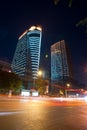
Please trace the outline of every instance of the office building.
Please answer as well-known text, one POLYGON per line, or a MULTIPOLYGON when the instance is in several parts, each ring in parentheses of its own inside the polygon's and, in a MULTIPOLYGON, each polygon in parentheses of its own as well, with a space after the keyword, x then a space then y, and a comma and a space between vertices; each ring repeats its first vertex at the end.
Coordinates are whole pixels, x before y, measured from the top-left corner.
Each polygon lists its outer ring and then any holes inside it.
POLYGON ((67 81, 68 82, 71 81, 69 80, 73 78, 73 72, 72 67, 71 58, 68 47, 67 46, 64 40, 62 40, 56 43, 51 46, 51 79, 52 83, 60 84, 61 85, 65 85, 67 81))
MULTIPOLYGON (((28 81, 32 81, 36 79, 37 79, 39 67, 40 60, 40 56, 41 44, 42 31, 41 27, 37 26, 33 26, 27 30, 19 37, 16 49, 14 55, 12 63, 12 68, 13 72, 14 72, 19 75, 22 79, 28 83, 30 82, 28 81)), ((28 86, 27 84, 26 86, 28 86)))

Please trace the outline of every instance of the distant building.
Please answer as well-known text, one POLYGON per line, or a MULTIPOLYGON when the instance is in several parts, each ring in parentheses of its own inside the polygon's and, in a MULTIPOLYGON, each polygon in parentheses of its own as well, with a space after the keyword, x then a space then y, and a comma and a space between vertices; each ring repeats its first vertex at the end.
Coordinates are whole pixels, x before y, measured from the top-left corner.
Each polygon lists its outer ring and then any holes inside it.
POLYGON ((40 57, 41 43, 42 31, 41 27, 37 26, 33 26, 27 30, 19 37, 16 49, 14 55, 12 63, 12 68, 13 72, 14 72, 20 76, 23 80, 24 83, 25 81, 24 85, 27 87, 30 85, 28 84, 32 84, 31 82, 36 79, 37 79, 39 67, 40 57))
POLYGON ((11 72, 11 64, 6 61, 0 60, 0 70, 8 72, 11 72))
POLYGON ((59 85, 64 85, 67 83, 65 82, 71 81, 69 80, 73 78, 73 72, 72 67, 71 60, 68 47, 67 46, 64 40, 63 40, 61 41, 60 41, 56 43, 51 46, 51 79, 52 83, 61 84, 59 85))

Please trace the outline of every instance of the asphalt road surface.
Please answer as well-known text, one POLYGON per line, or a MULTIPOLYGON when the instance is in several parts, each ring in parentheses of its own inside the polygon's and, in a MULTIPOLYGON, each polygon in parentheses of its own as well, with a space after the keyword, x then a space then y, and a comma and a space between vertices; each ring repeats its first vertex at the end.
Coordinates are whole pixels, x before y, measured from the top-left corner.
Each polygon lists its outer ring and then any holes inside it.
POLYGON ((35 100, 21 99, 1 99, 0 102, 0 130, 87 130, 87 103, 83 102, 84 103, 76 102, 66 102, 60 101, 62 102, 57 101, 53 101, 49 100, 48 101, 40 100, 35 100))

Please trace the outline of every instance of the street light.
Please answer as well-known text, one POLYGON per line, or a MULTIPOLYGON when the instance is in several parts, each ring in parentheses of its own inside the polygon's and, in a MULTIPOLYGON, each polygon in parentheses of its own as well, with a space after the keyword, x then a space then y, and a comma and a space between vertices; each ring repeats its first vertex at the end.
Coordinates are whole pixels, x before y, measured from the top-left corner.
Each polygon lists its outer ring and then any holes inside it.
MULTIPOLYGON (((42 75, 42 71, 40 69, 37 73, 37 77, 41 77, 42 75)), ((33 85, 35 89, 35 85, 36 83, 35 82, 36 78, 33 79, 33 85)))
POLYGON ((67 82, 65 91, 65 95, 67 98, 67 88, 71 87, 70 86, 69 82, 68 84, 67 82))
POLYGON ((38 72, 38 76, 42 76, 42 71, 40 69, 38 72))
POLYGON ((68 89, 70 86, 70 84, 68 83, 66 85, 68 89))

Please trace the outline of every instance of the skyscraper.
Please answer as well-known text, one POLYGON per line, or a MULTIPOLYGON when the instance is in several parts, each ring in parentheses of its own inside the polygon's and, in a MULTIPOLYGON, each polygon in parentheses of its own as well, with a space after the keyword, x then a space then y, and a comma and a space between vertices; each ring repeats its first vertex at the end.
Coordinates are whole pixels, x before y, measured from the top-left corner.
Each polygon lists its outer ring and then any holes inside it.
POLYGON ((22 78, 26 80, 24 81, 28 81, 33 80, 37 78, 39 66, 40 60, 40 55, 41 43, 42 31, 41 27, 37 26, 33 26, 27 30, 19 37, 16 49, 14 55, 12 63, 12 68, 13 72, 14 72, 20 76, 22 78))
POLYGON ((61 41, 60 41, 56 43, 51 46, 51 81, 54 83, 58 83, 62 85, 64 85, 65 80, 66 81, 69 81, 69 79, 73 78, 73 74, 71 60, 68 47, 67 46, 64 40, 63 40, 61 41))

